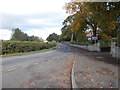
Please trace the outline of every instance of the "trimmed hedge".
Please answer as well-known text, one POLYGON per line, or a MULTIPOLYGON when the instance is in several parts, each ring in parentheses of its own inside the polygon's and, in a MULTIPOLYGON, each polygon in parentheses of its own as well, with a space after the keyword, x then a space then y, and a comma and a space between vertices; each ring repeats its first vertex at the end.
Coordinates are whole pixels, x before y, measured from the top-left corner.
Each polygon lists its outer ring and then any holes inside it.
POLYGON ((111 47, 111 40, 109 39, 102 39, 104 40, 100 40, 100 44, 101 48, 104 48, 111 47))
POLYGON ((88 41, 84 41, 86 42, 71 42, 71 44, 83 45, 91 45, 92 43, 88 41))
POLYGON ((21 53, 22 51, 22 53, 27 52, 40 50, 44 49, 48 49, 53 47, 56 46, 56 42, 45 42, 47 43, 39 42, 25 41, 2 41, 2 52, 3 56, 5 54, 17 53, 21 53))

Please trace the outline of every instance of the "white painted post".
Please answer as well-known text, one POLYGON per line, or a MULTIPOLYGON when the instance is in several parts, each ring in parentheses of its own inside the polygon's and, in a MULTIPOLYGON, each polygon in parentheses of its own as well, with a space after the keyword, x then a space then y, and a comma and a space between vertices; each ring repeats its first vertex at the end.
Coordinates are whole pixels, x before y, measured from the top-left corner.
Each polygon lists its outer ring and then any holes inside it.
POLYGON ((101 51, 100 42, 99 40, 98 45, 98 52, 100 52, 101 51))
POLYGON ((73 42, 73 34, 72 32, 71 38, 71 42, 73 42))

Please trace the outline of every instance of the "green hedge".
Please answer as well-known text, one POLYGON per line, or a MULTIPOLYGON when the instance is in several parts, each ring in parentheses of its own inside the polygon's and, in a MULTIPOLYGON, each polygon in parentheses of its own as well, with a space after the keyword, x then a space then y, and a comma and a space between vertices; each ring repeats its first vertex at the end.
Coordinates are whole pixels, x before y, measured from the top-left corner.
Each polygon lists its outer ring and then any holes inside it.
POLYGON ((2 54, 7 54, 16 53, 27 52, 40 50, 45 49, 51 48, 55 46, 56 46, 56 42, 46 42, 48 43, 39 42, 25 41, 2 41, 2 54))
POLYGON ((88 41, 84 41, 86 42, 71 42, 71 44, 83 45, 91 45, 92 43, 88 41))
POLYGON ((101 48, 107 47, 111 47, 111 40, 109 39, 102 39, 104 40, 100 40, 100 44, 101 48))

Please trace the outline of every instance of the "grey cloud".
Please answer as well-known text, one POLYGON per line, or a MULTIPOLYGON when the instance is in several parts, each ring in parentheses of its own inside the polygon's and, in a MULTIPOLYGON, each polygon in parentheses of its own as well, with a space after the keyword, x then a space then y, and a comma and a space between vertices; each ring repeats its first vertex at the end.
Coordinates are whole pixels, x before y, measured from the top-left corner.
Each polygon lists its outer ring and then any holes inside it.
POLYGON ((27 15, 19 15, 15 14, 17 15, 13 14, 15 15, 12 14, 2 13, 2 27, 0 28, 7 29, 12 29, 17 27, 23 29, 27 29, 38 28, 42 28, 40 29, 45 28, 60 27, 61 27, 62 23, 62 22, 65 18, 65 15, 63 13, 59 12, 46 12, 44 13, 39 13, 27 15), (34 25, 30 23, 27 22, 28 19, 38 19, 43 21, 43 23, 38 24, 34 24, 34 25))

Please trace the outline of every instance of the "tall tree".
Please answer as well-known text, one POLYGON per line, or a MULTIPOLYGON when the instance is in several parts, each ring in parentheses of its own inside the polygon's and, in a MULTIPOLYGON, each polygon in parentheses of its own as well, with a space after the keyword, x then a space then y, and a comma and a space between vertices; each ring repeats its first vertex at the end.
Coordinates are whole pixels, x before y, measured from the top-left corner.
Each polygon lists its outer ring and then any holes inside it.
POLYGON ((11 31, 13 32, 12 35, 11 40, 22 41, 43 41, 42 38, 40 38, 36 36, 34 36, 34 35, 29 37, 26 33, 23 32, 18 28, 14 29, 11 31))
POLYGON ((49 41, 54 41, 52 40, 57 41, 58 41, 59 37, 60 36, 55 33, 53 33, 51 34, 47 37, 48 42, 49 41))
POLYGON ((38 37, 33 35, 29 37, 30 39, 30 41, 43 41, 41 37, 41 39, 38 37))
POLYGON ((78 31, 82 33, 83 32, 88 28, 92 29, 93 35, 94 36, 96 36, 100 29, 104 34, 105 34, 112 37, 116 36, 116 33, 118 29, 116 24, 117 20, 120 15, 120 11, 119 9, 120 3, 118 2, 74 2, 76 1, 72 2, 72 1, 68 3, 67 2, 65 9, 66 7, 66 12, 72 14, 74 17, 73 21, 71 25, 71 27, 77 34, 77 35, 80 33, 77 33, 78 31))
POLYGON ((63 27, 61 29, 62 33, 61 38, 61 40, 70 41, 71 40, 72 42, 73 38, 73 33, 74 33, 71 27, 71 25, 73 21, 73 16, 71 15, 69 16, 65 19, 63 23, 63 27))
POLYGON ((71 39, 72 34, 73 32, 71 30, 71 26, 69 25, 67 26, 65 28, 65 26, 61 29, 62 33, 60 37, 61 40, 66 41, 70 41, 71 39))
POLYGON ((12 30, 13 34, 12 32, 12 36, 11 40, 26 41, 29 41, 30 39, 28 35, 20 30, 21 29, 17 28, 12 30))

